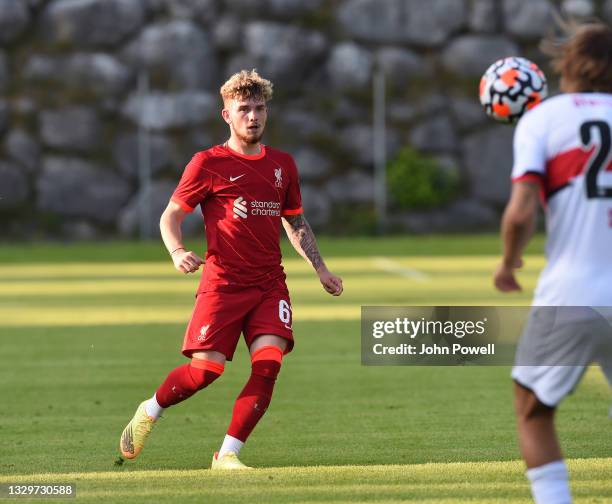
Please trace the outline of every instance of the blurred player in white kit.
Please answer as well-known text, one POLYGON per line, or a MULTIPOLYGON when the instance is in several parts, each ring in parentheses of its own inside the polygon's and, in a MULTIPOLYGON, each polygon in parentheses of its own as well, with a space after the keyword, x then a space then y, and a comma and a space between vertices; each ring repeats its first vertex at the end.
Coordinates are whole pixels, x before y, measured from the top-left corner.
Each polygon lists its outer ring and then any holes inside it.
POLYGON ((515 366, 512 371, 520 450, 525 461, 534 499, 537 504, 571 504, 568 474, 554 426, 554 415, 558 404, 575 388, 589 365, 597 362, 612 385, 612 337, 610 333, 610 317, 601 309, 593 310, 587 307, 612 307, 612 29, 604 24, 592 23, 574 29, 566 41, 558 46, 553 54, 553 66, 561 75, 561 95, 552 98, 525 114, 518 123, 514 138, 513 189, 502 220, 503 259, 493 278, 498 290, 505 292, 520 290, 514 271, 522 265, 522 253, 533 232, 540 199, 545 209, 547 237, 547 264, 539 279, 533 303, 534 308, 518 348, 515 366))

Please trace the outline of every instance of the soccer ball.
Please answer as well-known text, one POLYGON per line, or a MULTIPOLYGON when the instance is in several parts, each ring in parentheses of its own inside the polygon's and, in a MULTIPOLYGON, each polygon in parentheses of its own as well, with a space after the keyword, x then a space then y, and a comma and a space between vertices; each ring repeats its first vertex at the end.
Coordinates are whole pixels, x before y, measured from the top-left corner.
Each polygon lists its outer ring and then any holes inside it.
POLYGON ((537 65, 526 58, 516 57, 507 57, 497 61, 490 66, 481 78, 479 91, 480 101, 488 116, 500 122, 511 124, 515 123, 524 113, 538 105, 547 95, 547 83, 545 75, 537 65))

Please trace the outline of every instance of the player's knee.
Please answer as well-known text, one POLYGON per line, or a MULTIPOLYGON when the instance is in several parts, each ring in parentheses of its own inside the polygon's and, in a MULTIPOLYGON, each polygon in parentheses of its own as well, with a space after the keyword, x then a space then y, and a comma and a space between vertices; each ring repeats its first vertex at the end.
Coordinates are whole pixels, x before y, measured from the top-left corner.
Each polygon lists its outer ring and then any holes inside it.
POLYGON ((554 416, 555 408, 546 405, 539 400, 533 391, 515 382, 515 409, 518 421, 521 422, 526 422, 531 420, 544 418, 548 417, 552 418, 554 416))
POLYGON ((541 426, 543 422, 553 422, 555 409, 537 401, 537 402, 532 403, 521 409, 516 411, 517 421, 519 425, 528 425, 536 423, 541 426))
POLYGON ((209 385, 214 381, 221 376, 224 370, 224 364, 208 360, 192 359, 190 366, 190 374, 194 385, 195 391, 201 390, 209 385))
POLYGON ((283 351, 278 347, 270 345, 271 346, 265 346, 255 351, 251 356, 252 364, 252 374, 271 380, 276 380, 281 368, 282 363, 283 351))

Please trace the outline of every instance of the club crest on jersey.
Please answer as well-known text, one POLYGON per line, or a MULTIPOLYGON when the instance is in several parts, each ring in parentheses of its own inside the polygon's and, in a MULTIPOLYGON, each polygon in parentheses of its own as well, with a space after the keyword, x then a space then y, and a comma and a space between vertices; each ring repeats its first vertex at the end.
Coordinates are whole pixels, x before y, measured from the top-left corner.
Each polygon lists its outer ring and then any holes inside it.
POLYGON ((274 170, 274 172, 276 179, 275 183, 275 187, 280 188, 282 188, 283 184, 282 177, 282 168, 278 168, 274 170))
POLYGON ((199 342, 203 342, 206 338, 206 334, 210 326, 210 324, 208 325, 203 325, 197 338, 197 339, 199 342))

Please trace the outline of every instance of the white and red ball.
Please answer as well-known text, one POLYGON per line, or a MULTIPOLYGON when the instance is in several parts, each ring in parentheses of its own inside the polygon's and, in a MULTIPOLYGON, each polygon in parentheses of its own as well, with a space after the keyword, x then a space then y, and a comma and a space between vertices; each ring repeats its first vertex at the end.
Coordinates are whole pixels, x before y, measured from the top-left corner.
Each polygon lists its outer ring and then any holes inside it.
POLYGON ((547 83, 545 75, 537 65, 526 58, 518 57, 507 57, 497 61, 490 66, 481 78, 479 91, 480 101, 488 116, 500 122, 511 124, 516 122, 524 113, 538 105, 547 95, 547 83))

